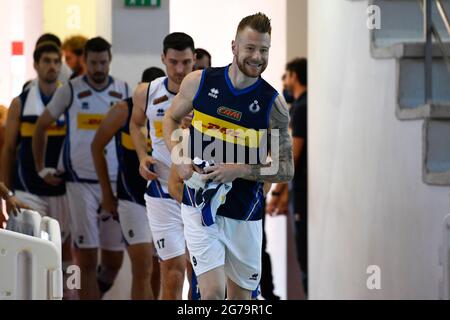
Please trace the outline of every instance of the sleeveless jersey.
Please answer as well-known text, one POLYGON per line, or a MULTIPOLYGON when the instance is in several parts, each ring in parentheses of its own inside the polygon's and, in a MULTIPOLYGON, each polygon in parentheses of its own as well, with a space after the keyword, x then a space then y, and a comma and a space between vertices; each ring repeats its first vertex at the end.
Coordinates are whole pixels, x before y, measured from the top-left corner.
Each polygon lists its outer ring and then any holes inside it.
MULTIPOLYGON (((65 183, 55 186, 49 185, 40 177, 36 171, 32 149, 32 139, 38 119, 45 109, 45 105, 38 85, 33 85, 19 96, 21 103, 20 128, 17 141, 18 149, 18 155, 15 170, 14 189, 31 193, 40 196, 56 196, 66 194, 65 183)), ((46 153, 45 154, 45 167, 53 168, 57 168, 59 158, 66 133, 66 126, 64 116, 61 116, 47 131, 48 136, 46 153)))
MULTIPOLYGON (((109 85, 101 91, 99 91, 89 85, 86 75, 69 81, 69 85, 72 93, 72 100, 65 113, 67 124, 67 137, 64 145, 63 162, 68 181, 75 182, 98 183, 98 178, 95 169, 90 148, 97 129, 109 110, 111 106, 121 100, 128 98, 129 94, 128 85, 124 82, 115 78, 109 77, 109 85)), ((117 176, 118 166, 115 141, 111 141, 105 149, 105 156, 107 161, 110 179, 115 183, 117 176)))
MULTIPOLYGON (((211 68, 204 70, 199 89, 193 101, 194 117, 190 131, 189 154, 192 159, 196 157, 210 162, 221 163, 235 163, 256 164, 265 163, 268 154, 267 135, 271 108, 278 94, 276 90, 260 77, 254 85, 243 89, 234 88, 228 74, 229 66, 221 68, 211 68)), ((219 207, 217 214, 229 218, 248 221, 260 220, 262 216, 263 194, 263 183, 240 179, 235 179, 232 184, 232 188, 227 194, 225 203, 219 207)), ((194 191, 185 186, 182 203, 193 206, 192 200, 195 196, 194 191)))
POLYGON ((131 98, 125 100, 128 106, 128 117, 126 123, 119 131, 116 135, 116 143, 117 155, 119 166, 119 171, 117 179, 117 190, 118 198, 122 200, 132 201, 133 202, 145 206, 144 194, 146 190, 146 181, 140 176, 139 169, 140 164, 130 133, 129 124, 131 119, 133 108, 133 102, 131 98))
POLYGON ((172 164, 170 151, 165 144, 163 136, 163 119, 176 94, 168 90, 168 78, 166 77, 156 79, 150 83, 148 91, 146 111, 145 112, 148 120, 150 141, 152 142, 152 156, 159 162, 152 166, 151 170, 155 172, 159 175, 158 179, 149 182, 146 192, 150 197, 165 198, 171 198, 168 192, 168 183, 170 171, 170 168, 172 164))

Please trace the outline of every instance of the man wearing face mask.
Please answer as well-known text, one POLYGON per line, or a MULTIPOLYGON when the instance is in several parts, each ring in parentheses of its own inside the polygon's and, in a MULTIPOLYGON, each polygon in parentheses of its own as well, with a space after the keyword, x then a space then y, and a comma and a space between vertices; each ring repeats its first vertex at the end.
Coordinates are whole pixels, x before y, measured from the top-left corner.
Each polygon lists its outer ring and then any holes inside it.
MULTIPOLYGON (((62 162, 66 178, 71 220, 71 233, 76 247, 77 261, 81 269, 81 282, 80 299, 99 299, 112 285, 122 263, 124 244, 118 219, 101 208, 101 189, 90 151, 90 146, 94 138, 96 131, 112 105, 129 97, 128 85, 124 82, 108 75, 112 57, 110 44, 102 38, 98 37, 89 40, 86 44, 84 54, 87 70, 86 75, 75 78, 59 90, 38 121, 33 140, 33 152, 36 168, 42 177, 51 182, 56 179, 54 170, 46 167, 44 160, 46 145, 46 130, 55 119, 65 113, 67 124, 67 136, 64 144, 62 162), (101 262, 97 272, 98 249, 101 248, 101 262)), ((105 153, 110 181, 114 183, 117 177, 118 167, 115 142, 111 141, 105 149, 105 153)))
POLYGON ((293 143, 293 151, 295 166, 295 174, 292 186, 293 192, 290 197, 287 184, 277 184, 272 192, 272 197, 268 207, 268 212, 272 214, 287 214, 288 200, 293 203, 294 212, 297 248, 297 254, 302 273, 303 287, 307 295, 308 284, 307 275, 308 271, 307 254, 307 232, 308 204, 307 151, 307 60, 304 58, 296 58, 288 63, 286 67, 286 77, 285 81, 286 87, 293 96, 294 100, 290 111, 291 117, 291 121, 290 126, 292 131, 293 143))

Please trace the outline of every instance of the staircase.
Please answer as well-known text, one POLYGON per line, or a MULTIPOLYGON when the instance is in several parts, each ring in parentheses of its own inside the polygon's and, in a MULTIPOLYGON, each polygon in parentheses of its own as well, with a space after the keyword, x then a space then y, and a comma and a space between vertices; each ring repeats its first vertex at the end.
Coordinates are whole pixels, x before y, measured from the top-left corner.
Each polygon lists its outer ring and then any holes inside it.
MULTIPOLYGON (((371 30, 371 53, 374 59, 396 59, 397 71, 396 91, 397 97, 396 117, 400 120, 424 120, 423 133, 423 181, 430 185, 450 186, 450 60, 445 60, 445 55, 450 53, 450 30, 447 30, 446 25, 435 0, 428 1, 431 6, 431 21, 440 37, 442 45, 437 41, 430 42, 430 58, 431 66, 428 75, 431 80, 429 84, 429 94, 426 93, 427 81, 426 55, 427 47, 426 37, 424 33, 426 19, 424 19, 425 11, 421 0, 370 0, 368 4, 380 7, 381 28, 371 30)), ((445 12, 450 14, 450 0, 440 1, 445 12)))
MULTIPOLYGON (((422 176, 425 184, 440 186, 450 186, 450 30, 450 25, 447 18, 450 13, 450 0, 369 0, 368 5, 378 6, 381 19, 381 28, 371 30, 371 54, 374 59, 395 59, 397 68, 396 97, 397 104, 395 114, 400 121, 423 120, 422 143, 422 176)), ((443 244, 440 249, 440 265, 443 276, 440 282, 440 299, 450 299, 450 215, 444 218, 443 231, 443 244)))

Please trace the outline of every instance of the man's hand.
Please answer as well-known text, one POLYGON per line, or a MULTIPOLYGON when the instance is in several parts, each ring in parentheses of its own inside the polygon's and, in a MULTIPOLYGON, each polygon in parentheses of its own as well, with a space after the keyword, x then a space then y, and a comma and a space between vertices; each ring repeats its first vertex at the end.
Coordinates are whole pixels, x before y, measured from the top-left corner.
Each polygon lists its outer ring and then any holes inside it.
POLYGON ((111 213, 112 216, 118 216, 118 199, 112 194, 110 195, 103 196, 103 198, 101 204, 101 208, 106 212, 111 213))
POLYGON ((272 196, 270 200, 270 201, 267 202, 266 207, 266 213, 272 215, 270 216, 284 215, 288 214, 289 210, 289 191, 287 187, 282 187, 280 192, 272 192, 272 196))
POLYGON ((204 173, 199 170, 197 170, 194 167, 190 158, 185 157, 180 159, 175 163, 174 164, 177 170, 179 176, 181 180, 185 181, 191 178, 194 172, 194 170, 198 171, 200 173, 204 173))
POLYGON ((154 180, 158 178, 158 176, 156 173, 149 170, 150 166, 157 163, 157 160, 150 156, 146 156, 140 161, 140 165, 139 170, 140 174, 145 180, 149 181, 154 180))
POLYGON ((206 167, 204 170, 206 174, 203 178, 205 182, 206 181, 210 180, 214 182, 223 183, 228 183, 233 181, 237 178, 244 176, 248 170, 248 166, 244 164, 220 164, 215 166, 206 167))
POLYGON ((41 178, 48 184, 53 186, 57 186, 63 183, 63 179, 58 176, 62 173, 53 168, 45 168, 42 170, 38 173, 41 178))
POLYGON ((10 213, 16 214, 14 215, 20 214, 20 209, 31 209, 31 208, 19 200, 14 196, 10 196, 12 197, 7 198, 6 203, 6 209, 8 214, 12 214, 10 213))

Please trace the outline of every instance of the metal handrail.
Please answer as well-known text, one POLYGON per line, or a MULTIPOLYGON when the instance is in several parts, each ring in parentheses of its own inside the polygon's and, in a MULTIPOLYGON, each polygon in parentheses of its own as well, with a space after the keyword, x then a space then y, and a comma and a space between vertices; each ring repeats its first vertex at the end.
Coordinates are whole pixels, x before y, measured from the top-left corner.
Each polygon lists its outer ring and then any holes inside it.
POLYGON ((448 16, 442 3, 441 0, 436 0, 436 4, 439 14, 440 12, 441 17, 449 35, 450 35, 450 24, 448 16))
MULTIPOLYGON (((425 103, 428 104, 432 102, 432 63, 433 59, 432 44, 432 37, 434 36, 442 53, 445 63, 449 72, 450 72, 450 62, 449 55, 446 48, 432 19, 432 8, 433 0, 422 0, 421 3, 422 12, 424 17, 424 35, 426 40, 425 49, 425 97, 425 103)), ((435 0, 437 8, 448 32, 450 36, 450 26, 449 19, 441 0, 435 0)))

